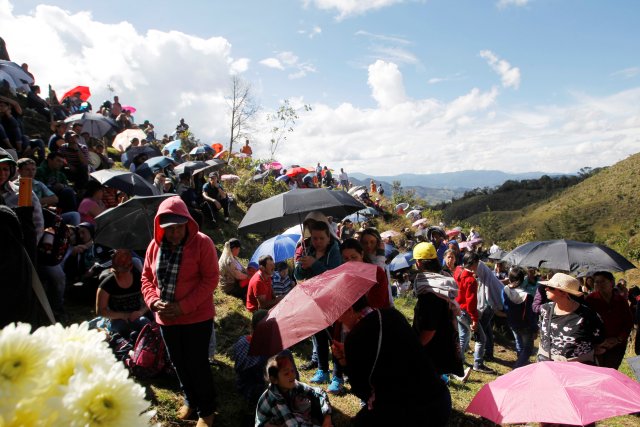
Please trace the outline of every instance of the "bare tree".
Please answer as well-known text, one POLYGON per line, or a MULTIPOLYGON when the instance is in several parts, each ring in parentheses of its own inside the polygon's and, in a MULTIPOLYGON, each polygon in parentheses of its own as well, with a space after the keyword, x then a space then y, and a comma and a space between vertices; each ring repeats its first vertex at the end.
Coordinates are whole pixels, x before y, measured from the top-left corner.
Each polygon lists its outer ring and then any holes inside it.
MULTIPOLYGON (((281 142, 285 141, 287 138, 287 134, 294 131, 293 127, 299 118, 298 111, 291 106, 289 99, 285 99, 277 111, 273 114, 267 115, 267 121, 275 123, 271 130, 272 136, 270 142, 270 148, 271 160, 275 159, 275 154, 281 142)), ((300 109, 308 112, 312 110, 311 105, 304 104, 300 109)))
POLYGON ((233 75, 231 83, 231 95, 229 101, 231 112, 231 118, 230 137, 228 153, 231 154, 235 142, 245 136, 250 127, 250 123, 259 109, 253 98, 251 84, 237 76, 233 75))

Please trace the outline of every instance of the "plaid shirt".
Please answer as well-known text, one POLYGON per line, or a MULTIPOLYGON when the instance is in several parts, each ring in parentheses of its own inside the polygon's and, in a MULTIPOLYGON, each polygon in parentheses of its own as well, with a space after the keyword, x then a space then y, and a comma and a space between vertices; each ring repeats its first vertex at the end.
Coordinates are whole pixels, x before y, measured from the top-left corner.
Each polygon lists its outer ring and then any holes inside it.
MULTIPOLYGON (((295 403, 306 400, 307 401, 314 399, 319 401, 322 414, 324 416, 331 413, 331 407, 326 392, 320 388, 312 387, 300 382, 296 382, 296 386, 290 391, 288 397, 283 396, 276 385, 272 384, 269 387, 260 398, 256 411, 255 427, 264 427, 267 423, 289 427, 311 427, 318 426, 310 419, 308 409, 306 413, 296 412, 295 403)), ((307 408, 312 405, 308 404, 307 408)))

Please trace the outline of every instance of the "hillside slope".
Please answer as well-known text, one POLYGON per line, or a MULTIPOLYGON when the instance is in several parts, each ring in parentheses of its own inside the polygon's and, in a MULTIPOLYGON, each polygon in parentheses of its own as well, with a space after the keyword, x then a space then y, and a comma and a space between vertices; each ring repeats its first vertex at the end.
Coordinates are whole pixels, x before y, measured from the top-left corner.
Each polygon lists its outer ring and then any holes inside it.
MULTIPOLYGON (((520 211, 520 215, 501 216, 501 223, 496 237, 501 240, 509 240, 515 238, 527 230, 534 230, 536 239, 571 238, 578 240, 602 242, 612 246, 636 258, 640 243, 640 197, 638 193, 640 182, 640 152, 597 173, 576 185, 558 193, 545 201, 526 207, 520 211)), ((490 213, 474 216, 474 222, 478 223, 490 213)))

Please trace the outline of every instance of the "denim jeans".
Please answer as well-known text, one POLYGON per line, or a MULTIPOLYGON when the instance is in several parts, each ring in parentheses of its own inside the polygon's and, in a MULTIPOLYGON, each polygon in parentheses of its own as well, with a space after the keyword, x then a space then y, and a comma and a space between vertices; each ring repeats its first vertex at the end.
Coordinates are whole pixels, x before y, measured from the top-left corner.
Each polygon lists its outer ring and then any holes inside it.
POLYGON ((178 376, 181 388, 185 396, 185 404, 196 410, 199 417, 203 418, 213 414, 216 408, 213 378, 208 359, 209 344, 212 332, 213 320, 211 319, 206 321, 192 324, 178 325, 161 325, 161 332, 168 351, 169 356, 178 376))
POLYGON ((144 326, 145 325, 150 322, 150 319, 144 316, 142 316, 132 321, 121 319, 115 319, 110 321, 110 329, 112 332, 117 333, 124 338, 129 339, 135 343, 135 339, 144 326))
POLYGON ((482 365, 484 362, 484 357, 486 337, 482 328, 478 323, 478 327, 474 333, 471 329, 471 319, 468 313, 464 311, 457 317, 458 321, 458 327, 461 351, 462 351, 463 359, 469 345, 472 335, 475 335, 474 360, 474 365, 482 365))
POLYGON ((493 325, 494 311, 488 306, 480 315, 479 323, 482 328, 484 333, 486 337, 485 346, 485 357, 494 357, 494 348, 493 325))
POLYGON ((515 369, 529 364, 529 359, 533 352, 534 337, 534 333, 531 329, 527 328, 523 328, 515 329, 511 328, 512 332, 514 336, 517 356, 517 359, 515 365, 515 369))

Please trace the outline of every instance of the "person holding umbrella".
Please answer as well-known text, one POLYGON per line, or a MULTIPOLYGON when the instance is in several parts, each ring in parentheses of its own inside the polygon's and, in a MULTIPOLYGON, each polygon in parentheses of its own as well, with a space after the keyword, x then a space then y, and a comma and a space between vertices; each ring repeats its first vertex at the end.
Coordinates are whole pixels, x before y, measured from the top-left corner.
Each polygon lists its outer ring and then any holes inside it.
POLYGON ((209 427, 213 424, 214 412, 216 408, 213 379, 209 363, 209 344, 212 332, 214 314, 213 293, 218 283, 219 273, 216 250, 211 239, 200 231, 197 223, 190 215, 186 205, 178 196, 168 198, 161 203, 154 219, 154 237, 147 248, 142 276, 142 292, 147 306, 154 312, 171 360, 175 368, 186 401, 178 412, 178 418, 187 419, 195 412, 199 416, 197 427, 209 427))
MULTIPOLYGON (((294 277, 298 281, 309 279, 341 265, 342 261, 338 241, 332 233, 328 220, 325 215, 318 212, 311 212, 305 219, 305 229, 309 229, 310 237, 304 240, 296 257, 294 273, 294 277)), ((327 330, 322 330, 313 336, 314 356, 311 361, 302 367, 311 368, 315 365, 318 369, 312 378, 310 383, 329 383, 329 347, 327 330)), ((338 392, 341 386, 337 380, 335 387, 338 392)), ((335 377, 340 378, 341 374, 335 377)))
POLYGON ((420 345, 417 336, 402 313, 392 308, 374 310, 367 305, 367 296, 362 296, 338 320, 349 330, 343 343, 333 340, 332 349, 334 357, 348 374, 352 392, 359 398, 366 403, 351 422, 356 426, 369 427, 399 425, 397 426, 447 426, 451 410, 450 397, 446 386, 437 376, 433 368, 422 359, 420 345), (402 355, 401 363, 398 363, 398 354, 402 355))

